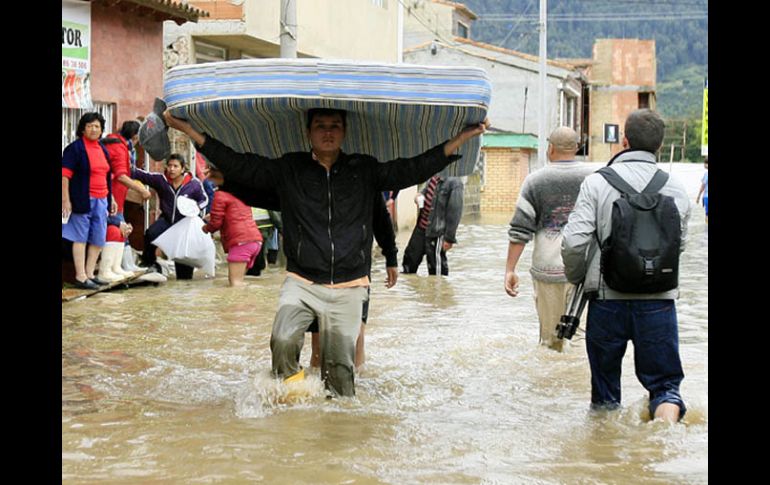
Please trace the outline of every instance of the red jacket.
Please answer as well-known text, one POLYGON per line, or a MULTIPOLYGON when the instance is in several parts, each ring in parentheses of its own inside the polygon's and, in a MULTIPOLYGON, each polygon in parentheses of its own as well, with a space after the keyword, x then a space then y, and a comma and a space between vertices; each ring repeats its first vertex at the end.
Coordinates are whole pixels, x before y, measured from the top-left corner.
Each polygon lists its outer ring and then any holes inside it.
POLYGON ((262 236, 252 216, 251 209, 240 200, 228 192, 218 190, 214 194, 210 215, 210 221, 204 228, 206 232, 212 232, 220 231, 222 244, 226 253, 230 248, 242 243, 262 241, 262 236))
POLYGON ((130 177, 130 158, 127 140, 118 133, 113 133, 101 140, 110 155, 109 161, 113 177, 112 181, 113 195, 118 206, 118 212, 123 214, 125 201, 129 188, 116 180, 120 175, 126 175, 130 177))

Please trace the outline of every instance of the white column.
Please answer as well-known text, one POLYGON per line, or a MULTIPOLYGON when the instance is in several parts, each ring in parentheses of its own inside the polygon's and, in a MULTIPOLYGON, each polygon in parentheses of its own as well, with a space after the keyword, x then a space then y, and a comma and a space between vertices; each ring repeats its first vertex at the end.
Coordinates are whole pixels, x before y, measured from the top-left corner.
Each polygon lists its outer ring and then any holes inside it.
POLYGON ((548 96, 547 89, 546 71, 547 49, 547 0, 540 0, 540 14, 539 27, 540 31, 539 50, 539 92, 540 98, 538 118, 538 160, 537 167, 542 169, 546 164, 546 153, 547 145, 546 141, 547 135, 547 113, 548 105, 547 100, 548 96))

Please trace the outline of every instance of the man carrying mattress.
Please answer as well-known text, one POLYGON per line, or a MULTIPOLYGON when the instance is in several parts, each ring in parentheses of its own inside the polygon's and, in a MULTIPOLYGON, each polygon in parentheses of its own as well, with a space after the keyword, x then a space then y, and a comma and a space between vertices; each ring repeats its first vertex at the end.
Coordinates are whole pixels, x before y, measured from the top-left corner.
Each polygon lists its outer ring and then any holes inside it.
POLYGON ((223 173, 226 179, 260 191, 275 191, 280 196, 288 276, 283 284, 271 335, 272 371, 277 378, 291 379, 303 372, 298 363, 306 328, 316 317, 319 323, 321 355, 321 376, 332 395, 351 396, 355 394, 354 379, 355 346, 361 319, 362 303, 366 299, 369 280, 366 254, 372 247, 371 213, 375 193, 387 190, 398 190, 423 182, 461 156, 453 154, 467 141, 483 133, 488 125, 488 121, 466 128, 449 140, 413 158, 401 158, 383 163, 368 155, 343 153, 341 148, 346 132, 346 111, 316 107, 307 112, 307 133, 311 148, 308 152, 287 153, 276 159, 269 159, 253 153, 240 154, 210 136, 200 133, 185 121, 173 117, 167 110, 164 114, 167 125, 188 135, 201 153, 223 173))

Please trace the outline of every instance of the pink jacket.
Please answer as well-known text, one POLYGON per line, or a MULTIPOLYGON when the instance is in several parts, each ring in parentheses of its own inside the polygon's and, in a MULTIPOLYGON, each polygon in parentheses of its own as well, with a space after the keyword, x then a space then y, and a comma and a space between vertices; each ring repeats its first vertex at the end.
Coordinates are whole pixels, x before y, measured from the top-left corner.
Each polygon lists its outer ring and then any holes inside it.
POLYGON ((230 248, 239 244, 249 242, 262 242, 262 235, 252 217, 251 209, 240 200, 228 192, 218 190, 214 194, 210 215, 210 222, 203 228, 207 232, 212 232, 220 231, 222 244, 226 253, 230 248))

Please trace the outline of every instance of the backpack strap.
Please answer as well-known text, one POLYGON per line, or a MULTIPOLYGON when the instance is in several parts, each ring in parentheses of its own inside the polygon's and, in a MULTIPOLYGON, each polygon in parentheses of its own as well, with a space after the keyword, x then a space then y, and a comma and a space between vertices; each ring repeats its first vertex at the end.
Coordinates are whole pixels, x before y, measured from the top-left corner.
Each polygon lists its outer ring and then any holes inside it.
MULTIPOLYGON (((617 190, 624 194, 631 195, 640 194, 632 187, 613 170, 608 167, 604 167, 596 171, 605 178, 608 183, 617 190)), ((659 169, 658 168, 654 175, 648 184, 641 192, 645 194, 653 194, 659 192, 667 182, 669 178, 669 174, 659 169)))
POLYGON ((610 185, 623 194, 631 195, 640 194, 613 170, 608 167, 603 167, 596 172, 603 176, 610 185))
POLYGON ((669 174, 659 169, 658 169, 651 180, 648 184, 643 190, 642 193, 649 194, 654 194, 659 192, 667 182, 669 178, 669 174))

